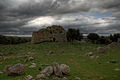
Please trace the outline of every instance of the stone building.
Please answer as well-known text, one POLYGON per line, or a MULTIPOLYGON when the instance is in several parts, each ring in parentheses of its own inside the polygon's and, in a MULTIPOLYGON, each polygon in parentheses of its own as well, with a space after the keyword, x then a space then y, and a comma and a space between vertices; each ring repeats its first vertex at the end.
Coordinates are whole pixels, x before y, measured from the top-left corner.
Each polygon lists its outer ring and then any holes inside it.
POLYGON ((41 29, 39 31, 33 32, 32 37, 32 43, 38 43, 46 41, 60 42, 66 42, 67 40, 66 35, 66 31, 64 30, 65 29, 60 26, 53 25, 53 26, 41 29))

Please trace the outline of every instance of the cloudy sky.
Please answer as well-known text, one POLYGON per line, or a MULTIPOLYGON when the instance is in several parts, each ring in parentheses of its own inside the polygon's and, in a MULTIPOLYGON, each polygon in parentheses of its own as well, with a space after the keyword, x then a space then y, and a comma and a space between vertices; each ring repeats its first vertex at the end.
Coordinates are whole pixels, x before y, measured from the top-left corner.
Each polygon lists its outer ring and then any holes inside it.
POLYGON ((120 33, 120 0, 0 0, 0 34, 7 35, 31 35, 32 32, 44 27, 52 25, 60 25, 64 27, 65 29, 72 28, 79 28, 81 32, 86 33, 94 32, 97 33, 120 33))

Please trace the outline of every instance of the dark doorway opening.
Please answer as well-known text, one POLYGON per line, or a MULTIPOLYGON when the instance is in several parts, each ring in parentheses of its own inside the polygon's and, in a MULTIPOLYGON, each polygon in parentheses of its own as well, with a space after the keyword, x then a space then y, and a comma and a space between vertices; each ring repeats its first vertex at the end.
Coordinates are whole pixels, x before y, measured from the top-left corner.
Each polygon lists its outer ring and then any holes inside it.
POLYGON ((55 40, 57 39, 53 38, 53 42, 57 41, 55 40))

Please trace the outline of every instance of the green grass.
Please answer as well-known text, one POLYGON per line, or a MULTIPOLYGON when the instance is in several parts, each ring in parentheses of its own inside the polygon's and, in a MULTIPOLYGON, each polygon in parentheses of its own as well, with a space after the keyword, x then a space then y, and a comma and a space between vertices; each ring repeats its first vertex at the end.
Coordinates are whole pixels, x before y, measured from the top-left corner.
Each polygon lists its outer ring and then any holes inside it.
MULTIPOLYGON (((4 45, 0 46, 0 54, 7 54, 5 55, 6 59, 8 56, 8 59, 4 60, 1 57, 0 62, 4 63, 2 64, 0 64, 0 71, 4 71, 3 70, 6 65, 20 63, 27 65, 25 74, 22 76, 8 76, 5 74, 1 74, 0 76, 0 80, 24 80, 24 77, 28 75, 32 75, 35 78, 38 73, 39 75, 40 71, 39 72, 38 67, 42 64, 52 64, 53 62, 57 62, 60 64, 65 64, 69 65, 71 69, 71 73, 70 76, 66 76, 72 80, 74 80, 75 77, 80 77, 81 79, 82 80, 120 80, 120 71, 115 71, 112 69, 119 68, 120 68, 120 48, 119 46, 108 49, 107 50, 104 54, 97 53, 96 48, 100 46, 105 46, 103 45, 94 44, 86 43, 68 43, 50 42, 45 42, 43 43, 37 44, 33 44, 29 43, 16 45, 4 45), (26 63, 22 62, 24 61, 24 55, 29 52, 30 52, 34 54, 35 59, 33 62, 37 63, 37 67, 32 69, 29 69, 28 66, 30 65, 31 61, 26 63), (89 52, 93 52, 95 56, 101 56, 97 59, 92 59, 85 55, 89 52), (54 51, 55 54, 49 56, 46 54, 50 51, 54 51), (106 62, 110 61, 112 60, 116 60, 118 62, 116 63, 108 63, 106 62), (9 58, 9 56, 15 56, 14 58, 9 58), (16 56, 23 56, 19 58, 16 57, 16 56), (103 77, 102 78, 102 79, 99 78, 103 77)), ((53 75, 50 79, 46 79, 49 80, 54 80, 52 79, 53 75)), ((42 69, 44 68, 43 66, 42 69)))

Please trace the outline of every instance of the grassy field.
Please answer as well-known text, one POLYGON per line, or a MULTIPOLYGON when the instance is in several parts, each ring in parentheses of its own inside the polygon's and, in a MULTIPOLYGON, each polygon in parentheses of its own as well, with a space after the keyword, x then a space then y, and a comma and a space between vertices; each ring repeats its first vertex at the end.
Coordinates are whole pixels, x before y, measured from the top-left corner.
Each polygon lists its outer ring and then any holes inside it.
MULTIPOLYGON (((50 42, 46 42, 38 44, 33 44, 29 43, 16 45, 0 45, 0 54, 4 54, 5 55, 4 58, 6 59, 0 58, 0 71, 4 71, 3 70, 6 65, 20 63, 27 65, 25 74, 22 76, 8 76, 5 74, 1 74, 0 76, 0 80, 24 80, 24 77, 28 75, 32 75, 35 78, 38 73, 39 75, 40 71, 38 70, 38 66, 39 68, 41 64, 52 64, 53 62, 57 62, 60 64, 65 64, 69 65, 71 69, 71 73, 70 76, 65 76, 72 80, 74 80, 75 77, 80 77, 81 79, 82 80, 120 80, 120 71, 116 71, 113 69, 119 68, 120 70, 120 46, 110 48, 104 53, 103 54, 97 53, 97 47, 101 46, 105 46, 103 45, 94 44, 88 43, 68 43, 50 42), (27 52, 34 54, 34 56, 35 60, 31 62, 33 62, 37 64, 37 67, 31 69, 27 67, 30 65, 31 61, 24 63, 25 55, 27 52), (100 57, 97 59, 92 59, 85 55, 89 52, 93 52, 94 56, 95 55, 100 57), (49 51, 54 51, 54 54, 49 56, 47 55, 49 51), (109 63, 107 62, 114 60, 117 62, 115 63, 109 63)), ((46 80, 54 80, 51 78, 55 77, 53 76, 46 80)), ((42 66, 42 70, 45 67, 47 66, 42 66)))

